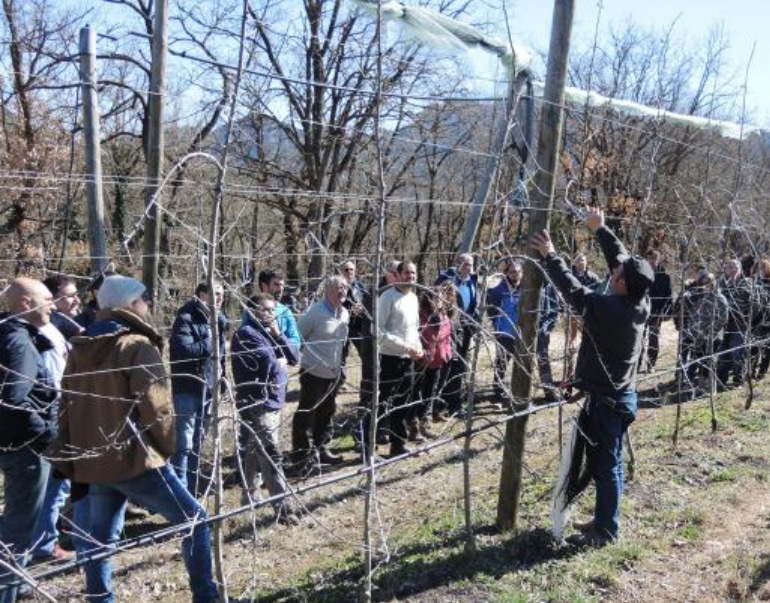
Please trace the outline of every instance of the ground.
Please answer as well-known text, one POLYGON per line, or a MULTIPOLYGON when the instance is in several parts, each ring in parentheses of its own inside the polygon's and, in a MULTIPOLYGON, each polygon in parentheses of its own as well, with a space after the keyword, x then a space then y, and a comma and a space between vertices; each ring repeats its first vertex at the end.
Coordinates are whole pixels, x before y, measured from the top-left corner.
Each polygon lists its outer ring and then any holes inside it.
MULTIPOLYGON (((473 437, 468 455, 473 547, 469 548, 464 506, 463 439, 454 441, 409 460, 378 470, 372 541, 374 549, 373 601, 475 602, 684 601, 770 601, 770 497, 768 429, 770 425, 770 384, 759 383, 750 410, 745 410, 745 388, 717 395, 712 409, 707 397, 678 406, 660 392, 673 375, 661 373, 640 383, 644 400, 633 429, 634 471, 623 502, 622 540, 597 551, 555 545, 550 536, 550 491, 559 455, 559 411, 551 408, 535 414, 528 421, 524 488, 517 529, 500 533, 495 524, 504 425, 495 426, 473 437), (677 445, 671 441, 679 412, 677 445)), ((223 565, 231 595, 267 602, 342 602, 359 600, 365 582, 363 565, 365 476, 361 475, 298 495, 307 512, 299 527, 277 526, 265 508, 223 522, 223 565)), ((191 600, 176 540, 121 553, 114 562, 118 600, 178 602, 191 600)), ((43 584, 58 601, 77 600, 83 579, 73 572, 43 584)), ((334 476, 359 470, 349 435, 335 442, 350 462, 334 476)), ((500 419, 503 415, 482 399, 474 425, 478 427, 500 419)), ((237 508, 240 491, 233 483, 225 490, 225 508, 237 508)), ((580 502, 577 516, 586 517, 592 502, 591 491, 580 502)), ((566 431, 577 407, 567 406, 560 419, 566 431)), ((130 522, 128 536, 149 530, 146 524, 130 522)), ((353 394, 343 395, 342 416, 353 405, 353 394)), ((460 423, 446 423, 444 436, 461 431, 460 423)), ((328 474, 294 484, 300 487, 316 484, 328 474)), ((153 517, 151 523, 162 526, 162 519, 153 517)))

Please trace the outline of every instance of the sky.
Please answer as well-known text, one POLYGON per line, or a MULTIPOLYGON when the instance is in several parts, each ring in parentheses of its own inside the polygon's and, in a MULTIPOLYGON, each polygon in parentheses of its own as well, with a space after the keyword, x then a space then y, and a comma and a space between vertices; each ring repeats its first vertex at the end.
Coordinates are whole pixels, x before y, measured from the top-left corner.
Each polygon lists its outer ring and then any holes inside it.
MULTIPOLYGON (((713 25, 723 24, 730 45, 729 60, 740 85, 747 81, 747 106, 754 109, 756 125, 770 128, 770 3, 762 0, 603 0, 575 0, 576 10, 573 26, 573 44, 589 45, 593 37, 598 15, 600 15, 600 30, 625 23, 629 18, 645 27, 666 28, 676 21, 675 30, 687 40, 705 39, 713 25), (746 70, 755 44, 754 53, 747 79, 746 70)), ((547 50, 554 4, 553 0, 507 0, 514 37, 530 47, 547 50)))

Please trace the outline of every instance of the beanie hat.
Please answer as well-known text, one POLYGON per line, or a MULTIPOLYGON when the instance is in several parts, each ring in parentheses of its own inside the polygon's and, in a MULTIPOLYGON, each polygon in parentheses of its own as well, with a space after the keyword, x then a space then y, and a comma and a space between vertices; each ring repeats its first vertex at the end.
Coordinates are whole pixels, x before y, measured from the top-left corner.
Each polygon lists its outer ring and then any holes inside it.
POLYGON ((645 260, 637 256, 631 256, 622 260, 623 272, 627 290, 630 295, 641 298, 645 295, 655 279, 654 273, 649 263, 645 260))
POLYGON ((97 293, 97 301, 99 308, 105 310, 110 309, 127 308, 133 301, 142 296, 147 288, 141 282, 133 278, 117 275, 106 277, 97 293))

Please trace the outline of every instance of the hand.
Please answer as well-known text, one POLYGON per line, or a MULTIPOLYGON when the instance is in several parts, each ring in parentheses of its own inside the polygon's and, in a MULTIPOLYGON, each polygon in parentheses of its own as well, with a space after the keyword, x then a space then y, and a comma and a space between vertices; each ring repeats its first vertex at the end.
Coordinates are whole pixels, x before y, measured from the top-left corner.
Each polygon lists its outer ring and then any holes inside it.
POLYGON ((424 351, 421 349, 417 350, 411 350, 409 355, 411 360, 416 361, 421 360, 424 356, 424 351))
POLYGON ((362 304, 360 303, 355 303, 351 306, 350 310, 350 314, 354 316, 358 316, 362 314, 363 308, 362 304))
POLYGON ((273 319, 266 325, 268 330, 271 335, 275 336, 279 336, 281 333, 278 327, 277 322, 273 319))
POLYGON ((586 209, 585 224, 593 234, 600 228, 603 227, 605 223, 603 210, 596 207, 591 207, 586 209))
POLYGON ((530 243, 532 249, 539 254, 541 258, 544 258, 551 253, 555 253, 555 249, 549 234, 547 230, 542 230, 534 235, 530 243))

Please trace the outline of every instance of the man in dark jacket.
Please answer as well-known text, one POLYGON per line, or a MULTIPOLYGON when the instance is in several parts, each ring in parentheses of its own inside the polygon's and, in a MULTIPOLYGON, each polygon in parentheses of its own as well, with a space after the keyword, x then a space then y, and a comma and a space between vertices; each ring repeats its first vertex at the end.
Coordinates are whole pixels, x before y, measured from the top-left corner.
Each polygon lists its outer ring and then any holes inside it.
MULTIPOLYGON (((241 501, 244 505, 261 498, 256 487, 256 473, 260 471, 271 497, 285 494, 288 490, 282 464, 280 441, 281 412, 286 403, 286 387, 288 380, 286 365, 297 363, 296 350, 281 331, 276 320, 276 302, 269 293, 259 293, 250 298, 247 303, 248 311, 241 326, 233 335, 231 350, 233 377, 236 388, 236 403, 240 416, 249 431, 249 445, 244 462, 245 486, 241 501)), ((297 520, 292 507, 286 498, 274 504, 277 520, 282 523, 295 524, 297 520)))
MULTIPOLYGON (((40 281, 20 277, 12 282, 5 295, 10 312, 0 317, 0 468, 4 476, 4 507, 0 531, 0 540, 4 546, 0 556, 3 562, 23 567, 26 562, 25 550, 30 549, 32 532, 43 501, 50 466, 40 455, 50 442, 54 432, 53 416, 50 408, 56 397, 54 386, 40 354, 52 345, 38 330, 50 321, 53 297, 50 292, 40 281)), ((9 603, 15 601, 19 584, 12 584, 12 576, 0 570, 0 602, 9 603)))
POLYGON ((584 332, 577 360, 576 375, 587 397, 579 418, 579 440, 585 453, 588 469, 596 487, 596 502, 593 520, 582 526, 582 533, 573 535, 569 540, 576 545, 600 546, 619 538, 620 502, 623 490, 623 434, 635 418, 637 405, 636 382, 638 360, 641 352, 643 332, 650 312, 650 303, 647 292, 655 276, 646 260, 630 256, 615 234, 605 226, 603 211, 589 208, 586 213, 585 223, 599 242, 611 272, 609 283, 610 294, 602 295, 581 284, 557 255, 548 233, 544 230, 533 238, 532 246, 544 260, 548 276, 574 310, 583 317, 584 332))
POLYGON ((744 380, 744 349, 749 323, 753 294, 751 281, 743 275, 740 261, 736 259, 730 259, 725 264, 723 277, 719 282, 719 291, 727 300, 729 307, 728 321, 724 328, 724 334, 720 348, 717 366, 718 389, 723 392, 729 385, 730 375, 733 379, 733 385, 740 386, 744 380))
POLYGON ((507 368, 520 340, 519 319, 519 307, 521 292, 522 264, 517 260, 509 258, 503 261, 504 274, 499 283, 489 291, 487 299, 488 305, 488 313, 492 321, 494 335, 496 342, 496 351, 494 367, 495 373, 494 392, 498 399, 510 401, 508 382, 506 378, 507 368))
POLYGON ((655 274, 655 279, 649 291, 651 303, 651 312, 646 331, 647 339, 647 371, 652 370, 656 364, 659 352, 659 339, 662 322, 669 317, 673 304, 671 278, 665 271, 661 263, 661 253, 656 249, 649 249, 646 254, 647 260, 655 274))
POLYGON ((170 342, 170 353, 173 399, 176 416, 177 451, 170 461, 182 482, 195 497, 198 491, 198 475, 201 446, 207 426, 207 418, 215 376, 213 360, 213 347, 209 318, 209 308, 213 305, 217 313, 220 355, 223 373, 225 364, 225 346, 228 318, 219 310, 225 293, 221 284, 215 284, 214 296, 210 295, 208 283, 199 283, 195 290, 195 296, 179 309, 172 327, 170 342))
POLYGON ((478 328, 479 315, 478 298, 478 274, 474 272, 474 257, 468 253, 462 253, 457 256, 456 267, 452 267, 440 273, 435 283, 436 286, 448 281, 453 283, 457 293, 456 298, 460 316, 459 327, 454 334, 454 354, 449 366, 446 384, 444 391, 444 398, 450 413, 459 411, 463 401, 463 383, 468 372, 470 347, 474 334, 478 328))

